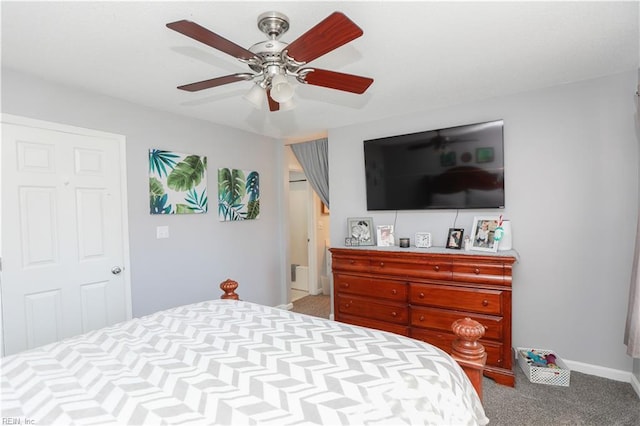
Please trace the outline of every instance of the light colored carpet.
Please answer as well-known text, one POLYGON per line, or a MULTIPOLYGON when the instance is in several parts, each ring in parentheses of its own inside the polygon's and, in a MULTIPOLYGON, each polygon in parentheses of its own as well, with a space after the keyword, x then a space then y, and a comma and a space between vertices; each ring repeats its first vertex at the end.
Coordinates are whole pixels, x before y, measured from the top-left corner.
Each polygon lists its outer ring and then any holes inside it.
POLYGON ((309 295, 297 300, 293 301, 293 307, 291 311, 328 319, 330 315, 330 295, 309 295))
POLYGON ((503 425, 507 426, 516 425, 546 426, 557 425, 603 426, 640 425, 640 400, 630 383, 616 381, 572 371, 570 375, 570 383, 569 387, 531 383, 516 362, 514 369, 516 376, 516 387, 512 388, 496 384, 493 380, 485 378, 483 382, 483 401, 486 413, 490 420, 490 426, 503 425))

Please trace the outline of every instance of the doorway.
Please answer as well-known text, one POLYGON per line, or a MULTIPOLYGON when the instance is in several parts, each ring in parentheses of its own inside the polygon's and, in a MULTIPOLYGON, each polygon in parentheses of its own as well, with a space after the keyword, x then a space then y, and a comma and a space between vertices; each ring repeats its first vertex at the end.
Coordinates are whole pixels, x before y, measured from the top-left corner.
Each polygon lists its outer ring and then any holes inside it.
POLYGON ((303 306, 310 306, 314 304, 313 300, 318 300, 318 303, 325 303, 322 296, 330 297, 329 270, 327 266, 329 238, 329 214, 327 209, 322 209, 322 203, 311 187, 301 167, 289 146, 285 146, 285 151, 289 180, 288 194, 289 204, 289 263, 289 302, 294 304, 303 298, 307 298, 303 306))
POLYGON ((310 243, 309 220, 309 185, 303 172, 293 170, 289 172, 289 216, 290 280, 291 284, 290 288, 291 302, 294 302, 310 294, 309 289, 310 280, 309 263, 309 247, 310 243))

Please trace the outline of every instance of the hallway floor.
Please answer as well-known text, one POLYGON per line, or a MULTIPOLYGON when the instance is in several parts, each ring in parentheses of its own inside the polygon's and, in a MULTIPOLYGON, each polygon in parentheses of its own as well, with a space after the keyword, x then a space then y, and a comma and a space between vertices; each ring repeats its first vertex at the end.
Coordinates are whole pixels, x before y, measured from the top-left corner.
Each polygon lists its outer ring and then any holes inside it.
POLYGON ((331 310, 330 303, 330 295, 309 295, 293 301, 293 307, 291 311, 319 317, 329 319, 331 310))

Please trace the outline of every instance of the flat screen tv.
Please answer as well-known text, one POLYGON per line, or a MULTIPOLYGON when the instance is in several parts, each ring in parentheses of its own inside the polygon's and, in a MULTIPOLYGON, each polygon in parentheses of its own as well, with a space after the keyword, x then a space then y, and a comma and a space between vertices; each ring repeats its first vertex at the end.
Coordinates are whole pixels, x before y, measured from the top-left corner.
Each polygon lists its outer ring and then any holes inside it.
POLYGON ((503 208, 505 203, 504 184, 503 120, 491 121, 368 140, 364 140, 364 152, 366 179, 367 210, 469 209, 503 208))

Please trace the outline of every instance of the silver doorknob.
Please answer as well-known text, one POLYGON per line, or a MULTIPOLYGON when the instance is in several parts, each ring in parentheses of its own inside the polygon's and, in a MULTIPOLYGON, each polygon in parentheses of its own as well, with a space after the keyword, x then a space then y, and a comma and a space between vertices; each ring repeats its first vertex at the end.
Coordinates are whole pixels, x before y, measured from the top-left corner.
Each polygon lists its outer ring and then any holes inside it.
POLYGON ((116 266, 111 269, 112 274, 116 275, 122 272, 122 269, 118 266, 116 266))

